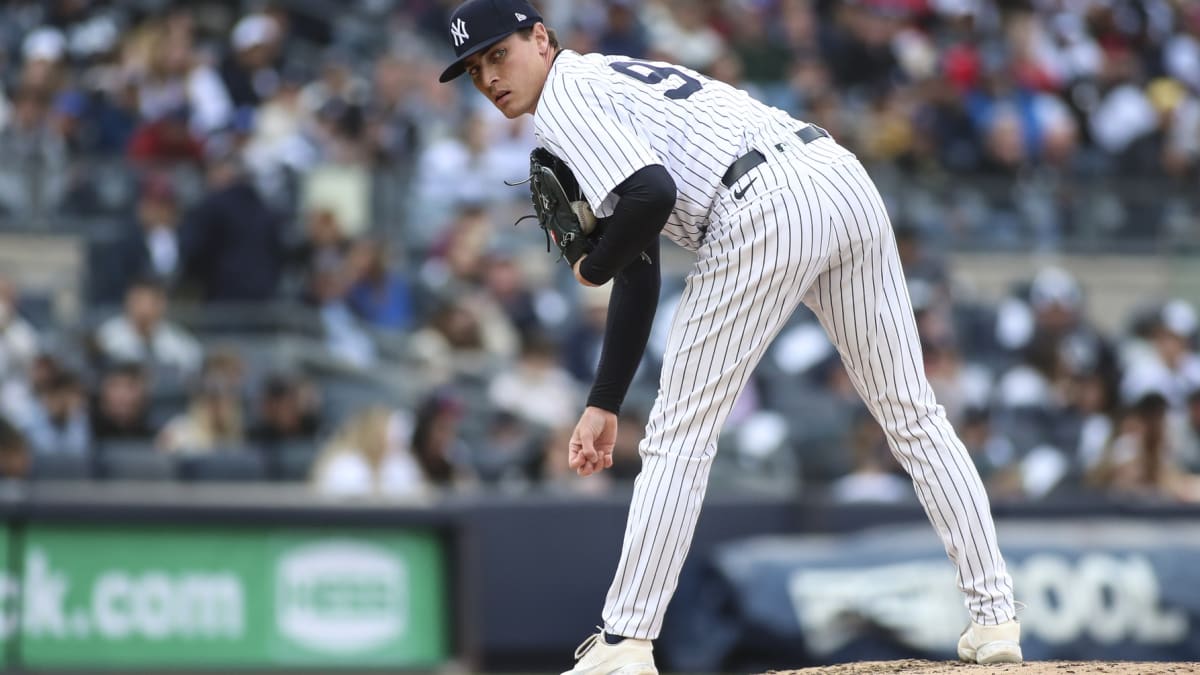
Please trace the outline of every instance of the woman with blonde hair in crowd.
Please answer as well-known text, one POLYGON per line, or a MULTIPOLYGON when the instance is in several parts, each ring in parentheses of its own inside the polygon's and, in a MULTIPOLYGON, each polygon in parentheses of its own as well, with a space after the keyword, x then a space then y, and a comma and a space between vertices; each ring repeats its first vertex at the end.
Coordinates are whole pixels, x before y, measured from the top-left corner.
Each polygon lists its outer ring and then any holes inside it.
POLYGON ((311 480, 317 492, 341 497, 396 496, 421 496, 431 489, 419 464, 411 451, 413 425, 411 417, 406 411, 380 406, 372 406, 348 419, 325 445, 313 465, 311 480))
POLYGON ((197 387, 190 400, 186 412, 171 419, 160 432, 157 443, 162 451, 178 454, 203 454, 242 445, 244 436, 243 403, 241 393, 242 364, 239 356, 232 352, 216 352, 206 358, 197 387))

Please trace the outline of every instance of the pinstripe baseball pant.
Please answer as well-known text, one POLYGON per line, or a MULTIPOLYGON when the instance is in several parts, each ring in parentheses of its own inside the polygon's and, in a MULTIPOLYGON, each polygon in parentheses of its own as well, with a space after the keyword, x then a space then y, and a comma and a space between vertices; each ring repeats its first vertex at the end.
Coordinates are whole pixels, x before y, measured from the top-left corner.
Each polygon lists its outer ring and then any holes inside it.
POLYGON ((602 616, 608 633, 644 639, 656 639, 692 540, 720 430, 755 365, 801 300, 814 311, 839 353, 857 390, 886 433, 890 448, 914 482, 916 493, 957 571, 957 581, 972 619, 986 625, 1001 623, 1014 617, 1012 584, 999 550, 988 499, 976 469, 925 378, 915 321, 889 219, 877 189, 855 156, 827 138, 805 144, 790 133, 761 145, 768 161, 739 179, 734 187, 744 192, 740 200, 726 188, 714 204, 709 228, 671 325, 658 393, 640 449, 644 465, 636 480, 619 565, 602 616))

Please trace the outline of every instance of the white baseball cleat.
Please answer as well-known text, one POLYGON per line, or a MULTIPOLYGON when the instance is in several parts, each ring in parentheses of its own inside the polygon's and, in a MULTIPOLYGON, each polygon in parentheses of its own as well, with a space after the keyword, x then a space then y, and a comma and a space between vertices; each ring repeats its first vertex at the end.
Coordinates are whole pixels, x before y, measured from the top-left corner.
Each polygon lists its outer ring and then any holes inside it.
POLYGON ((576 663, 575 668, 561 675, 659 675, 654 663, 651 641, 627 638, 615 645, 606 644, 603 630, 586 638, 575 652, 576 663))
POLYGON ((973 621, 960 637, 957 650, 959 658, 965 662, 982 664, 1021 663, 1023 658, 1020 646, 1020 624, 1015 618, 1007 622, 992 626, 978 624, 973 621))

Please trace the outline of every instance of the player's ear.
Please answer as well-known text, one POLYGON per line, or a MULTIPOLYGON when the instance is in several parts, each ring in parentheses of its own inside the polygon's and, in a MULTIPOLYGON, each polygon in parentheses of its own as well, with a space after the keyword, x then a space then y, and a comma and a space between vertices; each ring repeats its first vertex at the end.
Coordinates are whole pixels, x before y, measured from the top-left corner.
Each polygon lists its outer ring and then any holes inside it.
POLYGON ((549 37, 544 23, 538 22, 533 27, 532 35, 537 49, 540 56, 545 56, 549 48, 549 37))

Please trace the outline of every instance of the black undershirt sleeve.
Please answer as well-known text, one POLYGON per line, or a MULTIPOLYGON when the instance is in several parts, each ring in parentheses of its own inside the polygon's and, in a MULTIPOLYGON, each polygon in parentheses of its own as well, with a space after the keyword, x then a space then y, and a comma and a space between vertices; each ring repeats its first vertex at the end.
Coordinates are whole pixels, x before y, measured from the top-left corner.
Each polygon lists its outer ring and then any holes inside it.
POLYGON ((586 404, 618 414, 644 352, 658 304, 661 282, 659 241, 656 237, 645 251, 649 260, 638 259, 621 271, 614 280, 609 301, 605 335, 596 377, 586 404))
POLYGON ((612 215, 599 220, 602 235, 591 253, 580 263, 580 274, 586 280, 597 285, 602 285, 614 277, 636 259, 657 239, 675 205, 677 195, 674 181, 663 165, 650 165, 638 170, 613 190, 619 198, 612 215))
POLYGON ((613 191, 620 197, 612 216, 601 220, 602 236, 594 249, 580 265, 580 275, 598 285, 613 279, 604 342, 595 380, 587 401, 588 405, 618 413, 644 353, 659 300, 661 277, 659 235, 676 202, 675 183, 662 165, 652 165, 637 171, 613 191))

